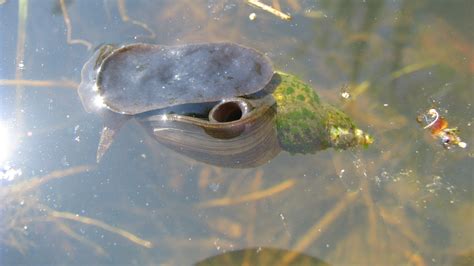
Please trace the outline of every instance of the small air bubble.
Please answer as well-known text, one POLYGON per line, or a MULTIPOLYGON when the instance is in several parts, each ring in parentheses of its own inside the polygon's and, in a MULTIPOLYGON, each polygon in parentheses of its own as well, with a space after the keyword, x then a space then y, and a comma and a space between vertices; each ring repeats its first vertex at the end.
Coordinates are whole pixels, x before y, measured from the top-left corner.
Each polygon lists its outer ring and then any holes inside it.
POLYGON ((24 70, 25 68, 25 66, 24 61, 20 61, 18 64, 18 69, 20 70, 24 70))
POLYGON ((212 183, 210 184, 209 185, 209 190, 210 188, 213 192, 217 192, 219 189, 220 185, 217 183, 212 183))
POLYGON ((342 169, 339 174, 339 178, 342 178, 345 171, 345 169, 342 169))
POLYGON ((344 99, 349 99, 351 96, 349 92, 341 92, 341 97, 344 99))

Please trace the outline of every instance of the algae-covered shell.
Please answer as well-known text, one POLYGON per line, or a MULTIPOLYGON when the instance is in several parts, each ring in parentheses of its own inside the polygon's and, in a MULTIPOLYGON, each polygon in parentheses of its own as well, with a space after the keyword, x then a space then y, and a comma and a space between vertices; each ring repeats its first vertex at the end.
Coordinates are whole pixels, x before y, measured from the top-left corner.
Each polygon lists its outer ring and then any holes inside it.
MULTIPOLYGON (((83 81, 80 86, 79 93, 84 104, 89 105, 92 97, 99 96, 103 104, 110 110, 117 113, 133 115, 154 110, 182 104, 210 102, 219 101, 223 99, 251 94, 259 91, 269 82, 273 74, 272 64, 266 56, 256 50, 233 43, 210 43, 169 46, 145 44, 138 43, 115 48, 111 46, 105 46, 92 57, 83 69, 83 81)), ((89 106, 88 110, 94 110, 94 106, 89 106)))
POLYGON ((277 107, 276 118, 276 127, 281 148, 291 153, 313 153, 317 151, 332 147, 338 149, 345 149, 361 145, 365 146, 371 144, 373 141, 372 137, 356 127, 352 119, 346 114, 333 106, 321 101, 312 87, 293 75, 281 72, 276 73, 280 77, 278 85, 273 93, 277 107))

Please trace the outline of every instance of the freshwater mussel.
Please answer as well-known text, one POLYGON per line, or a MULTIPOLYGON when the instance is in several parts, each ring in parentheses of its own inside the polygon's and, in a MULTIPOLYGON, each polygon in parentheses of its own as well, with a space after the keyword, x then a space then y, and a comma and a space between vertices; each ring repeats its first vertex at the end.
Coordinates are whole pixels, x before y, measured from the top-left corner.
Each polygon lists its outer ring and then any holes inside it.
POLYGON ((168 46, 137 43, 118 47, 106 45, 97 50, 84 66, 82 72, 82 79, 78 92, 84 107, 87 111, 99 114, 105 120, 97 153, 98 162, 113 142, 113 138, 125 121, 135 118, 149 133, 152 137, 165 146, 194 159, 222 167, 252 167, 266 163, 283 149, 292 153, 312 153, 330 147, 342 149, 372 142, 371 137, 356 127, 349 117, 332 106, 321 102, 314 90, 295 76, 274 70, 269 58, 256 50, 234 43, 209 43, 168 46))

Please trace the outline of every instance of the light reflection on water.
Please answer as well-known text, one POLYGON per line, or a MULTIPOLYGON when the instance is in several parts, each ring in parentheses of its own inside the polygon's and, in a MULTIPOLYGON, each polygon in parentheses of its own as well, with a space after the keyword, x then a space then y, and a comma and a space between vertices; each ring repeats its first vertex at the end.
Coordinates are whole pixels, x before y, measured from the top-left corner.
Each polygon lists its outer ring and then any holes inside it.
MULTIPOLYGON (((23 224, 18 224, 20 239, 25 237, 35 245, 20 253, 10 238, 2 237, 1 259, 7 263, 107 263, 188 265, 215 254, 247 247, 276 247, 302 251, 335 265, 354 263, 365 265, 450 265, 456 255, 472 253, 474 238, 470 233, 474 216, 472 147, 473 51, 472 22, 468 11, 474 7, 470 1, 445 2, 381 1, 277 1, 283 10, 292 14, 294 20, 287 22, 237 1, 129 1, 92 1, 65 1, 72 28, 72 39, 84 39, 96 47, 104 43, 127 43, 139 41, 168 44, 210 41, 234 41, 266 52, 277 68, 298 75, 313 85, 323 98, 344 109, 362 128, 375 135, 376 143, 367 149, 340 152, 329 150, 306 156, 283 153, 264 166, 254 169, 223 169, 205 165, 176 154, 155 143, 136 123, 129 123, 122 130, 102 163, 93 170, 43 184, 36 192, 20 196, 56 210, 93 218, 126 230, 153 243, 153 249, 140 246, 102 228, 78 222, 68 224, 80 238, 58 233, 41 223, 28 223, 27 234, 23 224), (433 106, 448 111, 444 114, 453 126, 458 126, 468 148, 446 150, 415 122, 416 115, 433 106), (342 84, 348 84, 350 99, 342 101, 340 95, 342 84), (147 29, 154 30, 156 37, 151 39, 147 29), (254 12, 257 19, 249 20, 248 15, 254 12), (124 9, 129 20, 121 20, 124 9), (95 252, 100 246, 107 255, 95 252)), ((0 83, 0 117, 8 119, 17 110, 24 110, 24 118, 15 125, 25 132, 12 132, 7 125, 8 140, 0 139, 0 161, 13 163, 15 169, 22 169, 22 180, 72 166, 94 163, 101 122, 99 118, 84 111, 75 91, 59 83, 64 79, 80 82, 80 69, 91 53, 84 44, 67 44, 63 17, 57 1, 28 1, 25 55, 22 63, 23 79, 60 81, 47 86, 25 86, 21 106, 16 106, 14 86, 0 83), (3 153, 8 145, 17 152, 3 153), (9 138, 17 136, 19 145, 9 138)), ((0 72, 0 80, 14 80, 16 39, 1 37, 0 72)), ((1 36, 16 36, 18 2, 12 0, 0 5, 0 28, 1 36)), ((9 220, 2 214, 1 224, 9 220)), ((13 199, 17 194, 5 194, 13 199)))
POLYGON ((10 133, 8 129, 4 124, 4 123, 0 121, 0 165, 1 165, 9 158, 11 151, 11 144, 10 144, 12 140, 10 137, 10 133))

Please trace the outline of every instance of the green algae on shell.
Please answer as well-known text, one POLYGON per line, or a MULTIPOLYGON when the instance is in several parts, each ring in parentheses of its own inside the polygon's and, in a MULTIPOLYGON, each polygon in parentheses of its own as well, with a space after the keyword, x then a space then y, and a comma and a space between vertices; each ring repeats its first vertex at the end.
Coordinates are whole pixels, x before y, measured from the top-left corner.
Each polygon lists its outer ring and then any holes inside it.
POLYGON ((277 72, 280 78, 278 85, 272 93, 275 99, 277 107, 276 118, 276 125, 279 141, 282 148, 291 153, 311 153, 331 147, 338 149, 344 149, 361 145, 370 145, 373 141, 372 137, 356 127, 353 121, 346 114, 334 107, 321 101, 316 93, 310 86, 291 74, 281 72, 277 72))

